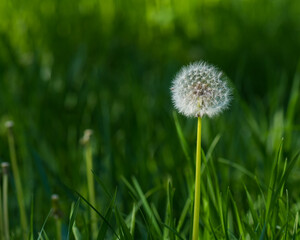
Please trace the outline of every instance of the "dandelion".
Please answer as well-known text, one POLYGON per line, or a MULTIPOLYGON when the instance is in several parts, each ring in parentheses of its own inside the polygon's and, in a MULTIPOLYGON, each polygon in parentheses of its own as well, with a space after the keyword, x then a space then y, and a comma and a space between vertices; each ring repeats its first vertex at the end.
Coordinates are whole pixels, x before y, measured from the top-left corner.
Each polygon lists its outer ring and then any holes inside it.
POLYGON ((62 238, 61 234, 62 232, 62 223, 61 221, 63 214, 60 208, 59 199, 59 195, 55 194, 52 194, 51 198, 52 204, 52 213, 56 223, 56 238, 57 240, 61 240, 62 238))
MULTIPOLYGON (((96 203, 95 192, 93 176, 93 165, 92 152, 91 137, 93 133, 94 132, 90 129, 86 129, 83 136, 80 141, 83 146, 84 144, 85 150, 86 171, 87 178, 88 192, 88 198, 90 202, 93 207, 96 207, 96 203)), ((92 235, 92 239, 96 239, 97 237, 97 216, 95 211, 91 208, 90 214, 91 224, 92 235)))
POLYGON ((9 168, 9 164, 8 162, 5 162, 1 163, 3 179, 3 211, 4 229, 4 238, 5 240, 9 240, 9 223, 8 204, 8 178, 9 168))
POLYGON ((7 127, 8 141, 12 170, 14 178, 17 196, 18 206, 19 204, 20 216, 21 226, 22 228, 24 239, 27 238, 27 218, 26 214, 23 190, 22 182, 19 171, 19 164, 18 164, 16 151, 14 133, 13 134, 14 122, 12 121, 7 121, 5 124, 6 129, 7 127))
POLYGON ((195 186, 194 205, 193 228, 193 240, 197 240, 199 236, 199 224, 200 202, 200 185, 201 179, 200 175, 201 171, 201 120, 203 116, 213 117, 225 110, 229 105, 231 97, 231 89, 230 89, 223 73, 215 67, 204 62, 196 62, 182 68, 173 81, 171 90, 172 92, 172 98, 175 108, 181 113, 189 117, 197 117, 198 119, 197 139, 196 156, 196 167, 195 186))
POLYGON ((212 117, 218 114, 228 107, 230 100, 231 92, 223 73, 213 66, 205 63, 206 62, 198 62, 182 68, 176 76, 173 82, 172 91, 172 99, 175 106, 179 112, 189 117, 202 117, 205 115, 212 117))

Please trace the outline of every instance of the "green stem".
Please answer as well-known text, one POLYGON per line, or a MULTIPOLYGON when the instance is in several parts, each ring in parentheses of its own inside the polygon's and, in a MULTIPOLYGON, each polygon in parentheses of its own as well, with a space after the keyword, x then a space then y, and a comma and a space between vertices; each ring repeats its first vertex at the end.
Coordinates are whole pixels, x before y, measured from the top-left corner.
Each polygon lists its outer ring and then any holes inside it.
POLYGON ((201 172, 201 117, 198 117, 197 137, 196 157, 196 165, 195 184, 195 188, 194 207, 193 228, 193 235, 192 239, 194 240, 198 240, 199 232, 199 223, 200 203, 200 194, 201 172))
POLYGON ((3 217, 3 213, 2 206, 3 208, 2 201, 2 188, 0 185, 0 239, 4 239, 4 234, 3 236, 4 232, 3 222, 3 218, 2 215, 3 217))
MULTIPOLYGON (((94 185, 93 175, 92 171, 93 167, 92 158, 92 149, 91 144, 89 139, 86 144, 85 155, 86 161, 86 165, 88 189, 89 199, 90 204, 96 208, 95 194, 94 185)), ((96 223, 97 217, 96 212, 91 208, 90 207, 90 211, 92 235, 93 239, 96 239, 97 237, 97 221, 96 223)))
POLYGON ((61 233, 62 229, 61 226, 62 228, 61 220, 60 219, 56 219, 56 230, 57 240, 62 240, 61 233))
POLYGON ((62 224, 61 222, 62 214, 60 210, 59 197, 57 194, 52 194, 51 198, 52 204, 52 208, 53 216, 55 220, 56 230, 56 240, 62 240, 62 235, 61 237, 62 229, 62 224))
MULTIPOLYGON (((4 232, 5 240, 9 240, 9 222, 8 205, 8 177, 7 168, 4 172, 3 170, 3 209, 4 225, 4 232)), ((3 169, 3 167, 1 168, 3 169)))
POLYGON ((135 226, 135 219, 136 209, 136 205, 134 202, 133 207, 131 221, 130 228, 130 232, 132 236, 134 236, 135 226))
POLYGON ((25 237, 24 239, 27 238, 26 231, 27 233, 27 221, 25 208, 24 204, 24 200, 23 189, 21 183, 21 182, 17 160, 15 146, 14 138, 11 127, 8 130, 8 139, 10 154, 11 162, 16 189, 18 203, 20 211, 20 217, 23 233, 25 237))

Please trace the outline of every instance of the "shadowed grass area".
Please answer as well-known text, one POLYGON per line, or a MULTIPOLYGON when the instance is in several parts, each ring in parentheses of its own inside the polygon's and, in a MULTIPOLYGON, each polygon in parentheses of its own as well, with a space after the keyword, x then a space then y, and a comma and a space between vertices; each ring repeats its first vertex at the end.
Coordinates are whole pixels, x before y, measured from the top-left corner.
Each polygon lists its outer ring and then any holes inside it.
MULTIPOLYGON (((299 215, 299 163, 296 156, 300 148, 299 99, 300 66, 299 62, 300 42, 299 22, 300 2, 295 0, 259 1, 212 0, 202 1, 146 1, 46 0, 16 1, 2 0, 0 4, 0 162, 10 162, 5 121, 13 120, 16 152, 24 195, 23 199, 32 239, 56 239, 56 220, 50 215, 52 193, 59 195, 63 239, 81 239, 92 239, 84 149, 79 142, 85 129, 94 129, 91 144, 96 197, 98 239, 189 239, 191 234, 196 128, 196 121, 173 113, 170 90, 171 81, 181 66, 190 62, 203 59, 223 69, 230 79, 235 90, 232 105, 224 114, 209 121, 203 117, 202 142, 202 179, 200 225, 200 239, 297 239, 299 215), (76 192, 81 194, 80 204, 76 192)), ((8 180, 10 235, 12 239, 22 239, 22 235, 14 177, 10 174, 8 180)))

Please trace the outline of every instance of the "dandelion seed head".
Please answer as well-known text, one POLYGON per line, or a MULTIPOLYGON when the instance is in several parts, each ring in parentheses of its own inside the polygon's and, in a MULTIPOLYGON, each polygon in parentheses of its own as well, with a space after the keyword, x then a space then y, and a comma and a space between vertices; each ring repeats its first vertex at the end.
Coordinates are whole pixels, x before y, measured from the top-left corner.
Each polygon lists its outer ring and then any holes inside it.
POLYGON ((58 201, 59 199, 59 195, 57 194, 52 194, 51 197, 52 201, 58 201))
POLYGON ((60 199, 58 194, 52 194, 51 198, 52 202, 52 214, 54 215, 52 215, 56 220, 61 219, 62 219, 63 215, 63 213, 60 209, 59 202, 60 199))
POLYGON ((212 117, 220 113, 228 107, 231 97, 231 90, 229 87, 224 74, 215 67, 204 62, 196 62, 182 68, 178 73, 172 83, 171 91, 172 93, 172 100, 176 109, 181 113, 189 117, 202 117, 205 115, 212 117))
POLYGON ((82 138, 80 139, 80 143, 83 145, 87 144, 90 140, 91 137, 93 133, 93 130, 89 129, 86 129, 84 132, 84 134, 82 138))
POLYGON ((5 127, 9 129, 10 127, 11 129, 14 125, 14 122, 10 120, 5 122, 5 127))
POLYGON ((2 169, 2 173, 4 174, 8 174, 8 170, 10 165, 8 162, 2 162, 1 165, 2 169))

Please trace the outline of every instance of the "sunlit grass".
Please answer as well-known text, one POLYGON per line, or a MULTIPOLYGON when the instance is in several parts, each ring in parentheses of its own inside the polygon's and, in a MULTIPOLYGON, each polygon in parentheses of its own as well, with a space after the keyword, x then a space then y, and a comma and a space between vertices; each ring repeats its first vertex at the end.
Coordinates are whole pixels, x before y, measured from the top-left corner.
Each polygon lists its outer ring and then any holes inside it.
MULTIPOLYGON (((205 166, 202 173, 203 185, 201 200, 202 208, 200 218, 200 239, 295 239, 298 234, 298 211, 294 211, 298 203, 296 199, 291 199, 292 194, 288 184, 288 180, 300 155, 296 155, 291 159, 285 158, 282 152, 284 141, 278 146, 271 168, 270 178, 264 183, 242 166, 222 158, 219 161, 225 171, 227 165, 238 174, 247 176, 248 181, 240 182, 243 192, 238 192, 230 187, 222 189, 215 164, 216 159, 212 159, 214 149, 221 138, 217 138, 212 143, 207 152, 203 151, 202 156, 205 166), (250 193, 246 185, 256 185, 256 191, 250 193), (240 202, 241 196, 245 197, 244 202, 240 202)), ((132 210, 121 213, 119 207, 120 203, 116 201, 116 197, 121 195, 117 191, 113 194, 111 189, 106 187, 99 177, 95 175, 94 177, 97 183, 96 188, 101 189, 103 199, 106 199, 99 209, 95 208, 89 201, 74 189, 74 197, 78 199, 72 206, 69 220, 66 214, 61 215, 56 196, 53 205, 49 213, 40 229, 37 239, 46 239, 53 234, 47 229, 55 229, 50 227, 52 215, 56 218, 56 239, 85 239, 92 236, 88 226, 90 221, 85 216, 90 210, 94 212, 97 229, 97 239, 142 239, 146 238, 155 239, 191 239, 193 213, 190 196, 180 197, 176 194, 176 186, 173 185, 172 180, 175 176, 165 181, 161 185, 147 191, 142 190, 138 179, 134 177, 130 180, 123 179, 123 183, 119 182, 118 185, 124 185, 131 194, 129 199, 132 210), (178 204, 178 198, 183 199, 184 205, 178 204), (160 200, 156 203, 155 198, 160 195, 160 200), (173 207, 180 207, 178 210, 173 207), (162 213, 160 209, 165 209, 162 213)), ((183 150, 189 154, 188 150, 184 150, 186 140, 182 134, 182 128, 176 119, 178 139, 182 144, 183 150)), ((7 197, 7 179, 5 177, 3 195, 7 197)), ((3 209, 7 212, 7 199, 3 198, 3 209)), ((36 214, 33 210, 30 215, 36 214)), ((5 217, 4 222, 8 223, 5 217)), ((10 235, 15 231, 11 230, 10 235)))

